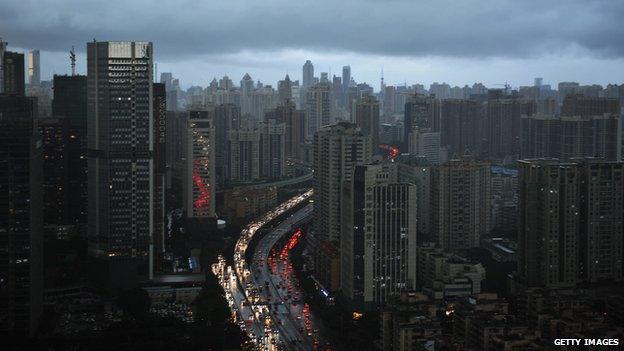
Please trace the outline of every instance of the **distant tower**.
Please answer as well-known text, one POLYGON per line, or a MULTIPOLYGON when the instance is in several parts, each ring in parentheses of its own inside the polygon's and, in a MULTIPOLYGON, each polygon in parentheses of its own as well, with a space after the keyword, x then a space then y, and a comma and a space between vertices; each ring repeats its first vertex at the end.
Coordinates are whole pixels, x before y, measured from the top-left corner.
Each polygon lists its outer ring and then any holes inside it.
POLYGON ((303 66, 303 70, 302 83, 304 88, 306 88, 312 85, 313 85, 314 77, 314 67, 311 61, 307 60, 303 66))
POLYGON ((342 76, 343 92, 347 92, 346 91, 350 85, 351 79, 351 70, 350 66, 343 66, 342 71, 342 76))
POLYGON ((28 72, 29 84, 32 86, 39 86, 41 81, 40 78, 40 50, 31 50, 28 55, 28 72))
POLYGON ((76 58, 76 57, 73 45, 72 48, 70 51, 70 61, 72 76, 75 76, 76 58))

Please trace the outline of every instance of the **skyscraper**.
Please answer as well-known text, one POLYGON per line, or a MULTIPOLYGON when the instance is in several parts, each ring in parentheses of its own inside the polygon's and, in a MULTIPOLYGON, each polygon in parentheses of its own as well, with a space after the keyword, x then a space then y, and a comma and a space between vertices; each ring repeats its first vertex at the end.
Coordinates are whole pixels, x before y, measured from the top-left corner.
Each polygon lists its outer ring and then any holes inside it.
POLYGON ((354 167, 359 164, 369 163, 372 157, 370 137, 365 136, 352 124, 344 122, 322 128, 314 135, 314 164, 315 214, 316 231, 317 235, 331 242, 338 243, 340 238, 341 206, 340 194, 343 182, 348 182, 352 180, 354 167))
POLYGON ((43 239, 42 216, 42 152, 40 136, 35 128, 36 108, 36 99, 27 97, 6 95, 0 94, 0 180, 0 263, 0 333, 14 335, 21 338, 34 335, 37 328, 42 309, 43 291, 43 256, 42 245, 43 239))
POLYGON ((449 251, 478 247, 480 238, 490 232, 490 167, 488 163, 475 161, 469 158, 450 160, 444 164, 431 168, 431 223, 433 237, 437 237, 438 245, 449 251))
POLYGON ((0 36, 0 93, 4 93, 4 54, 6 50, 7 43, 3 41, 3 40, 0 36))
POLYGON ((185 192, 184 200, 187 217, 192 218, 211 218, 215 216, 215 198, 216 194, 215 183, 215 144, 214 111, 204 110, 200 111, 189 111, 189 116, 187 128, 186 151, 185 192))
POLYGON ((223 185, 229 177, 228 160, 228 133, 230 130, 240 128, 241 124, 240 108, 232 103, 227 103, 215 106, 215 117, 214 121, 215 133, 215 167, 217 184, 223 185))
POLYGON ((351 70, 350 66, 343 66, 342 71, 342 80, 343 90, 343 94, 346 94, 346 92, 350 85, 351 79, 351 70))
POLYGON ((306 113, 308 120, 308 133, 307 137, 312 137, 321 127, 332 124, 334 122, 332 112, 331 86, 327 83, 319 83, 306 89, 306 113))
MULTIPOLYGON (((154 227, 152 236, 153 270, 159 270, 162 256, 165 250, 165 198, 166 176, 167 167, 166 160, 167 121, 166 90, 164 83, 153 83, 153 134, 153 165, 154 169, 153 176, 153 225, 154 227)), ((153 271, 149 274, 153 277, 153 271)))
POLYGON ((3 92, 9 94, 25 95, 24 58, 24 54, 7 51, 4 51, 2 61, 3 79, 4 83, 3 88, 3 92))
POLYGON ((416 282, 416 252, 417 230, 416 185, 408 183, 399 183, 398 163, 356 165, 351 181, 343 183, 341 198, 342 231, 340 240, 341 250, 341 291, 358 306, 368 305, 381 306, 393 295, 406 290, 414 289, 416 282))
POLYGON ((404 119, 404 141, 407 147, 410 136, 416 127, 423 128, 427 128, 431 131, 439 131, 439 112, 440 114, 439 102, 435 98, 426 96, 421 94, 416 94, 409 97, 405 104, 404 119))
POLYGON ((380 110, 379 107, 379 103, 375 97, 371 95, 365 95, 356 103, 355 116, 355 122, 365 136, 370 136, 374 150, 377 150, 379 143, 379 130, 380 126, 379 117, 380 110))
POLYGON ((286 75, 284 79, 284 80, 278 82, 278 91, 279 103, 283 103, 287 100, 291 99, 292 97, 292 83, 288 75, 286 75))
POLYGON ((259 124, 259 159, 258 163, 260 167, 260 177, 266 179, 281 179, 285 174, 285 134, 286 128, 285 123, 281 123, 274 119, 270 119, 259 124))
POLYGON ((41 82, 40 77, 40 54, 39 50, 33 50, 28 53, 28 72, 29 84, 32 86, 39 86, 41 82))
POLYGON ((486 114, 486 119, 485 138, 489 147, 487 155, 491 158, 500 159, 507 157, 519 155, 521 146, 521 115, 531 116, 536 112, 537 108, 535 101, 529 101, 499 96, 495 96, 487 101, 486 114))
POLYGON ((441 145, 449 147, 449 154, 453 157, 459 157, 467 153, 474 155, 479 155, 481 143, 481 135, 482 127, 479 110, 480 106, 476 101, 455 99, 449 99, 441 101, 441 145))
POLYGON ((519 161, 520 224, 519 229, 519 258, 518 271, 520 276, 528 286, 572 286, 582 281, 595 282, 604 280, 615 281, 622 281, 622 221, 623 215, 624 165, 620 162, 613 162, 594 159, 580 159, 564 162, 554 159, 532 159, 519 161))
POLYGON ((305 89, 306 88, 314 84, 314 67, 311 61, 310 60, 306 60, 305 64, 303 65, 302 72, 302 85, 305 89))
POLYGON ((228 131, 228 155, 229 181, 236 182, 242 182, 247 181, 256 180, 260 177, 259 154, 259 150, 260 134, 254 129, 250 127, 242 127, 244 128, 235 129, 228 131))
POLYGON ((134 286, 140 281, 148 278, 151 263, 149 259, 153 228, 153 153, 152 44, 148 42, 89 42, 87 46, 88 91, 89 203, 89 253, 93 260, 94 271, 92 277, 99 280, 97 284, 114 291, 134 286))
POLYGON ((307 132, 307 119, 304 111, 296 109, 294 102, 287 100, 281 105, 277 106, 275 110, 271 112, 271 118, 275 118, 279 122, 285 124, 285 157, 296 159, 302 161, 303 157, 302 144, 304 143, 307 132))

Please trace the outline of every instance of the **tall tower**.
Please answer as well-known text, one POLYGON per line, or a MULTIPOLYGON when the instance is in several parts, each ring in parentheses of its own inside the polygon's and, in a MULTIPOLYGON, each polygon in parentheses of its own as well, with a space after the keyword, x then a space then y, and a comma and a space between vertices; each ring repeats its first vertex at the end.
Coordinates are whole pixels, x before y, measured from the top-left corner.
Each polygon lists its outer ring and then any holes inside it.
POLYGON ((96 283, 113 292, 135 286, 139 282, 148 278, 151 263, 149 259, 153 228, 153 175, 154 167, 152 158, 154 133, 153 124, 152 75, 153 60, 152 55, 152 42, 97 42, 87 43, 88 95, 89 201, 88 232, 89 254, 93 259, 93 278, 100 279, 96 283))
POLYGON ((306 92, 306 112, 308 119, 308 137, 312 137, 321 127, 332 124, 334 122, 332 112, 331 86, 327 83, 319 83, 308 88, 306 92))
POLYGON ((373 149, 376 150, 379 143, 379 130, 380 124, 379 119, 380 109, 378 100, 373 95, 365 95, 356 103, 355 116, 354 121, 361 130, 364 135, 372 137, 371 138, 373 149))
POLYGON ((0 187, 1 191, 0 202, 0 231, 2 239, 0 243, 0 334, 10 334, 24 338, 34 335, 42 312, 43 288, 43 271, 42 178, 42 154, 41 139, 35 128, 35 120, 37 113, 36 98, 0 94, 0 170, 0 187))
POLYGON ((399 182, 399 163, 383 163, 355 166, 353 177, 350 182, 344 182, 341 195, 342 230, 341 235, 341 291, 358 306, 366 304, 383 305, 391 295, 414 288, 416 283, 417 211, 417 188, 415 184, 399 182))
POLYGON ((595 282, 604 280, 615 281, 622 281, 622 228, 624 199, 624 163, 594 159, 578 159, 570 161, 562 161, 555 159, 530 159, 519 161, 519 230, 518 237, 519 257, 518 272, 528 286, 572 286, 582 281, 595 282))
POLYGON ((479 246, 480 237, 489 233, 490 227, 490 165, 484 162, 476 161, 469 158, 451 160, 444 164, 432 167, 431 178, 431 223, 433 235, 437 240, 439 245, 448 251, 452 251, 475 247, 479 246))
POLYGON ((187 128, 186 162, 187 168, 185 174, 185 209, 188 217, 193 218, 210 218, 215 217, 215 144, 214 111, 203 110, 205 111, 190 111, 187 128))
POLYGON ((41 82, 40 77, 40 50, 33 50, 28 53, 28 72, 29 84, 32 86, 39 86, 41 82))
POLYGON ((343 94, 346 94, 346 92, 350 85, 351 77, 351 70, 350 66, 343 66, 342 71, 342 80, 343 90, 343 94))
POLYGON ((352 180, 354 167, 359 164, 369 163, 372 158, 370 137, 364 136, 354 124, 343 122, 337 124, 324 127, 314 135, 314 164, 315 212, 315 221, 318 235, 331 242, 339 242, 341 229, 340 194, 343 182, 352 180))
POLYGON ((303 66, 302 71, 302 84, 304 88, 306 88, 312 85, 313 85, 314 79, 314 67, 311 61, 307 60, 303 66))

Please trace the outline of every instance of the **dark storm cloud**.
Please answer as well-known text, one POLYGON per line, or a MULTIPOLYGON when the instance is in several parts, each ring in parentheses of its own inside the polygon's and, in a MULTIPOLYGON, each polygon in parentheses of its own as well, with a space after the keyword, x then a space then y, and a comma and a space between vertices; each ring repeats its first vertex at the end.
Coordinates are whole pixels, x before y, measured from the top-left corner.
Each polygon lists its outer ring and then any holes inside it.
POLYGON ((359 53, 404 56, 495 57, 533 57, 571 50, 584 50, 601 57, 624 57, 624 20, 624 1, 615 0, 593 1, 586 0, 532 1, 483 0, 479 1, 328 0, 300 1, 292 0, 258 1, 225 0, 219 1, 162 1, 146 0, 136 1, 0 0, 0 34, 12 46, 64 52, 72 45, 82 46, 93 38, 101 40, 149 40, 155 42, 157 54, 163 59, 168 59, 238 52, 242 50, 261 51, 296 49, 327 51, 350 51, 359 53))

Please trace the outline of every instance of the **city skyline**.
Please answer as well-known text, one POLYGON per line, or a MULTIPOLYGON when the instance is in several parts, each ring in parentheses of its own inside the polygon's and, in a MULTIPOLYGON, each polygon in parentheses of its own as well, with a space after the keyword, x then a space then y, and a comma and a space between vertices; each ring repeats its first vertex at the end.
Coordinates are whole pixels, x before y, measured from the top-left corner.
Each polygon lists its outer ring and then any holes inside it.
POLYGON ((381 11, 371 11, 373 3, 347 1, 340 4, 317 3, 313 6, 306 2, 286 5, 281 1, 271 1, 262 6, 244 6, 244 2, 229 4, 198 4, 180 6, 165 2, 136 19, 137 11, 145 9, 141 1, 119 6, 104 7, 100 4, 89 3, 68 13, 59 12, 64 6, 54 7, 44 4, 0 4, 0 32, 14 50, 27 52, 33 49, 41 50, 41 77, 49 81, 53 74, 69 73, 68 53, 72 45, 76 47, 78 58, 78 72, 84 73, 85 42, 93 40, 152 40, 159 72, 172 72, 180 78, 183 89, 193 85, 206 86, 213 78, 228 75, 236 80, 248 72, 253 78, 274 85, 288 73, 293 80, 301 80, 301 67, 308 58, 314 63, 316 71, 340 75, 342 66, 351 65, 354 79, 378 88, 382 67, 387 85, 441 82, 462 86, 476 82, 492 85, 508 82, 513 86, 530 85, 534 77, 544 77, 544 83, 554 85, 561 81, 572 80, 584 84, 609 84, 613 78, 624 74, 624 51, 617 41, 624 29, 616 15, 624 10, 621 3, 601 1, 558 2, 534 6, 533 2, 514 4, 464 2, 453 7, 427 3, 416 6, 404 1, 393 1, 381 11), (93 16, 101 11, 108 16, 93 16), (416 33, 409 37, 403 33, 416 33), (46 14, 42 19, 37 13, 46 14))

